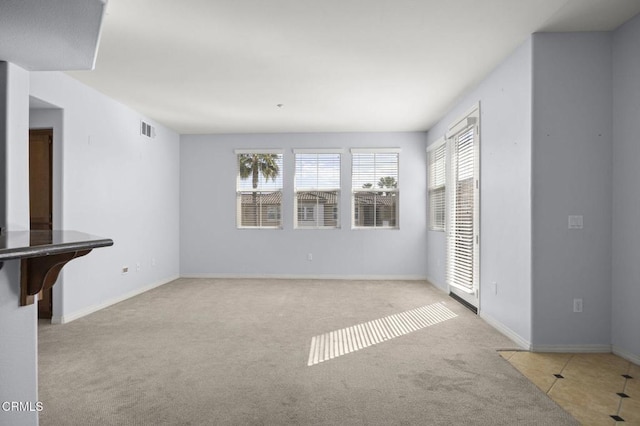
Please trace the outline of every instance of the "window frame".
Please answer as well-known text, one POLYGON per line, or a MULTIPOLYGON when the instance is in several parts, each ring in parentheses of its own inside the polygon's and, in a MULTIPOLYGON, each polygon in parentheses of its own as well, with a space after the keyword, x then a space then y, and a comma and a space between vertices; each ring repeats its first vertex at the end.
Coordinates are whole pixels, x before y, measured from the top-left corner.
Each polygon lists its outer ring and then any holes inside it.
POLYGON ((236 229, 283 229, 283 217, 282 213, 283 209, 284 165, 284 149, 235 149, 234 153, 236 161, 236 229), (241 188, 240 182, 246 180, 240 178, 240 155, 255 155, 279 155, 279 173, 277 177, 279 185, 272 188, 268 184, 265 188, 247 189, 241 188), (275 194, 279 193, 280 202, 276 205, 268 205, 264 206, 260 205, 260 212, 258 216, 257 225, 243 225, 242 222, 243 213, 242 208, 242 196, 246 193, 255 193, 261 196, 265 194, 275 194), (272 221, 277 223, 273 225, 264 224, 263 221, 272 221), (269 219, 275 215, 275 219, 269 219), (278 209, 274 212, 274 208, 278 209), (265 215, 265 219, 261 218, 265 215), (264 208, 264 213, 261 209, 264 208))
POLYGON ((293 193, 294 229, 299 230, 320 229, 324 230, 341 228, 340 211, 341 211, 342 175, 342 165, 344 149, 307 149, 299 148, 292 150, 294 154, 294 174, 293 193), (324 188, 318 185, 309 187, 298 186, 298 163, 299 155, 316 155, 316 161, 319 163, 321 155, 338 155, 337 163, 338 181, 338 187, 324 188), (326 206, 325 204, 321 210, 319 207, 322 203, 298 202, 298 194, 303 192, 335 192, 335 205, 331 205, 332 208, 330 216, 335 219, 335 225, 319 225, 319 219, 327 217, 326 206), (313 219, 307 219, 307 209, 313 205, 313 219), (305 219, 300 220, 299 211, 300 207, 304 209, 304 215, 305 219), (311 221, 315 222, 315 224, 306 223, 311 221))
POLYGON ((400 229, 400 160, 401 148, 351 148, 352 159, 351 160, 351 229, 354 230, 396 230, 400 229), (396 154, 396 166, 395 168, 396 176, 395 188, 378 188, 373 186, 369 188, 353 188, 355 168, 354 161, 358 154, 374 154, 374 182, 377 175, 375 167, 375 154, 396 154), (394 203, 395 224, 390 226, 377 225, 377 211, 374 200, 374 206, 373 213, 374 217, 372 226, 357 225, 361 218, 366 217, 366 213, 362 210, 361 206, 356 204, 356 194, 361 193, 368 193, 387 192, 391 192, 395 193, 395 205, 394 203))
POLYGON ((427 148, 427 176, 428 214, 428 225, 430 231, 445 232, 447 220, 447 162, 448 158, 447 139, 443 136, 437 140, 427 148), (436 204, 437 198, 434 196, 436 192, 440 193, 442 198, 440 204, 436 204), (434 172, 437 162, 441 162, 438 169, 434 172), (439 181, 443 183, 439 184, 433 181, 439 181))

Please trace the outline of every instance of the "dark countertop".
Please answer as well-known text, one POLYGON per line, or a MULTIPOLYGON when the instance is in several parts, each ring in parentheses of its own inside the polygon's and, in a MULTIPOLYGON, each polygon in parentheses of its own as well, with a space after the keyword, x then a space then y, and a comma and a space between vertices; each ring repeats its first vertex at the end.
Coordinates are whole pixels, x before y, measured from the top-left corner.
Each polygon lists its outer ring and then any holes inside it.
POLYGON ((81 250, 88 250, 99 247, 113 246, 113 240, 77 231, 55 230, 53 231, 3 231, 0 235, 0 263, 7 260, 38 257, 70 252, 81 250))

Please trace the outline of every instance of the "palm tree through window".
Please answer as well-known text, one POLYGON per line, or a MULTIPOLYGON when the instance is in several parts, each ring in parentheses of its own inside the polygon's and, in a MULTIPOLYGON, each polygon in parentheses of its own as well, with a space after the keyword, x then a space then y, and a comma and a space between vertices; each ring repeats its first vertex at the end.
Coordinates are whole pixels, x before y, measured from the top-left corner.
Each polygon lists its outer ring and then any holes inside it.
POLYGON ((237 154, 238 166, 237 197, 237 225, 241 228, 281 228, 282 190, 282 165, 283 157, 281 153, 258 152, 243 152, 237 154))

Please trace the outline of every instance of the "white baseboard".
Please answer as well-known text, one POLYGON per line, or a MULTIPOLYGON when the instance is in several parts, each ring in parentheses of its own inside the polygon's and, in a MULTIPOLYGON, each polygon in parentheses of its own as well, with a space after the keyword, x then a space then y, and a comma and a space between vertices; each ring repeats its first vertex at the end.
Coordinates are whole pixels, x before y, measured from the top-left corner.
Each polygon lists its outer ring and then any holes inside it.
POLYGON ((222 279, 315 279, 338 280, 397 280, 426 281, 426 276, 420 275, 334 275, 330 274, 314 275, 273 274, 230 274, 208 273, 183 273, 180 278, 209 278, 213 279, 217 278, 222 279))
POLYGON ((80 318, 125 300, 143 293, 152 289, 166 284, 179 278, 177 275, 153 283, 122 295, 99 304, 91 306, 76 312, 58 317, 52 317, 51 322, 53 324, 64 324, 80 318))
POLYGON ((636 354, 634 354, 624 349, 614 345, 612 347, 612 351, 614 354, 619 356, 637 365, 640 365, 640 356, 636 354))
POLYGON ((517 333, 505 325, 501 322, 491 316, 480 311, 479 316, 490 325, 510 339, 514 342, 520 347, 525 350, 530 350, 532 344, 517 333))
POLYGON ((530 350, 533 352, 548 352, 571 353, 611 353, 611 345, 603 344, 599 344, 597 345, 532 345, 530 350))

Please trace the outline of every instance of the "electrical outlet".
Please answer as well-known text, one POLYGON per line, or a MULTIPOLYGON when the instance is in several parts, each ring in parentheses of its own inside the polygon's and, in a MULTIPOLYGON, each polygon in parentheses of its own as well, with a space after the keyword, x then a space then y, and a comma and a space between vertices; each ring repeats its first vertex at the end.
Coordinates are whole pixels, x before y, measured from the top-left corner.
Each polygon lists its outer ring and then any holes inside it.
POLYGON ((581 215, 569 215, 568 218, 568 229, 583 229, 583 216, 581 215))
POLYGON ((573 312, 575 313, 579 313, 583 311, 583 299, 581 298, 577 298, 573 300, 573 312))
POLYGON ((136 272, 139 272, 141 269, 141 264, 142 263, 138 262, 136 264, 136 272))
POLYGON ((151 260, 151 266, 155 267, 157 264, 156 259, 154 256, 151 260))
POLYGON ((122 274, 124 274, 128 273, 129 269, 129 267, 127 266, 123 266, 122 269, 122 274))
POLYGON ((308 253, 307 259, 309 260, 307 261, 311 261, 313 260, 313 256, 312 253, 308 253))

